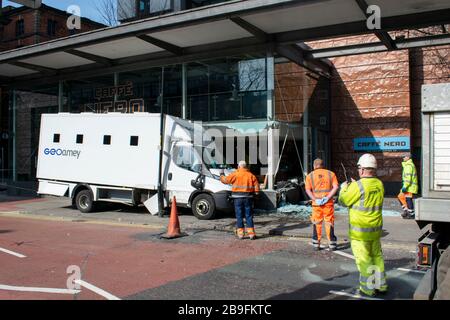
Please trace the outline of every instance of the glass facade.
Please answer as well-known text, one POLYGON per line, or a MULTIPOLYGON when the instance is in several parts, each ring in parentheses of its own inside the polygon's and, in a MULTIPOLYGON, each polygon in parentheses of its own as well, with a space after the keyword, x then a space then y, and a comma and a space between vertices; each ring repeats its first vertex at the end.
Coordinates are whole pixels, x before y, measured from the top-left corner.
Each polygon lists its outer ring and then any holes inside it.
POLYGON ((17 88, 10 93, 8 162, 7 180, 35 182, 39 141, 40 120, 43 113, 68 112, 72 113, 91 112, 101 113, 114 112, 130 113, 135 112, 143 112, 160 113, 162 106, 164 113, 191 120, 222 124, 232 122, 268 121, 268 102, 273 90, 268 90, 268 59, 262 56, 236 56, 202 61, 101 75, 37 86, 17 88))
POLYGON ((29 181, 34 179, 36 175, 37 161, 37 156, 39 141, 41 115, 45 113, 58 113, 58 86, 47 86, 45 87, 36 87, 29 91, 15 91, 11 98, 10 121, 10 127, 9 162, 10 164, 8 173, 10 178, 16 181, 29 181))
POLYGON ((225 2, 232 1, 230 0, 118 0, 117 7, 118 17, 120 21, 127 21, 134 20, 151 16, 160 15, 167 13, 182 11, 225 2))
POLYGON ((229 58, 225 59, 191 63, 187 65, 187 114, 189 119, 208 122, 211 121, 223 121, 253 119, 263 119, 267 118, 267 74, 266 59, 250 59, 229 58))

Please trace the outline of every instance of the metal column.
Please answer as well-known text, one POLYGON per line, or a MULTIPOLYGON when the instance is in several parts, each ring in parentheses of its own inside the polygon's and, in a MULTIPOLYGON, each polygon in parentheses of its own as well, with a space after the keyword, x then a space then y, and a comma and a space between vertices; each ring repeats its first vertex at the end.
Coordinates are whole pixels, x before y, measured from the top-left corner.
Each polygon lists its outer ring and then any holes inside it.
POLYGON ((186 63, 183 63, 182 66, 182 117, 183 119, 187 119, 187 67, 186 63))
MULTIPOLYGON (((270 127, 268 131, 268 186, 269 190, 273 190, 275 185, 275 181, 274 177, 277 166, 279 161, 278 156, 278 152, 276 152, 278 149, 278 135, 274 128, 270 127)), ((267 69, 267 121, 270 122, 274 120, 275 114, 275 108, 273 96, 274 92, 274 59, 272 54, 268 53, 266 61, 267 69)))
POLYGON ((308 104, 309 100, 305 98, 308 96, 308 81, 305 75, 303 82, 302 88, 303 92, 303 111, 304 109, 303 116, 303 165, 306 172, 303 174, 309 174, 311 166, 309 154, 311 149, 310 133, 309 112, 308 104))
POLYGON ((62 80, 60 80, 58 84, 58 111, 60 112, 64 112, 64 84, 62 80))
MULTIPOLYGON (((117 88, 119 85, 120 81, 119 77, 119 73, 115 72, 114 75, 114 86, 117 88)), ((116 93, 114 96, 114 103, 116 103, 117 102, 119 97, 117 93, 117 90, 116 93)), ((130 105, 130 112, 132 112, 131 107, 130 105)), ((114 110, 115 112, 115 108, 114 106, 114 110)))
POLYGON ((11 126, 12 132, 11 131, 12 137, 12 178, 13 182, 17 182, 16 159, 16 109, 16 92, 17 91, 13 90, 12 95, 12 128, 11 126))

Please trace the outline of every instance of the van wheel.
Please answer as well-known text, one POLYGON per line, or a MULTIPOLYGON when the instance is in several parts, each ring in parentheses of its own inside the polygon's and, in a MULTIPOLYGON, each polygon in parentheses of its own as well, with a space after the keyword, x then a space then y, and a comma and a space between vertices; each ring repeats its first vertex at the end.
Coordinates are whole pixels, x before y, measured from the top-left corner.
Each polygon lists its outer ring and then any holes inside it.
POLYGON ((77 208, 80 212, 84 213, 88 213, 92 212, 94 208, 94 204, 92 192, 89 190, 82 190, 76 195, 75 202, 77 208))
POLYGON ((192 209, 194 216, 200 220, 210 220, 214 218, 215 214, 215 203, 213 197, 208 194, 201 194, 196 197, 195 198, 192 204, 192 209))

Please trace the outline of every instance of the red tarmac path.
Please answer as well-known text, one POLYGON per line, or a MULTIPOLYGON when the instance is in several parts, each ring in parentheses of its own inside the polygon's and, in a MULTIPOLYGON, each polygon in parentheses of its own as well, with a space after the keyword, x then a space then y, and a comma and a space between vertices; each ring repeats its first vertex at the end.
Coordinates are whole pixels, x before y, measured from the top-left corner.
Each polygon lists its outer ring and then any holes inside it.
MULTIPOLYGON (((260 255, 284 248, 283 244, 263 241, 259 242, 237 241, 232 237, 224 234, 224 238, 216 237, 200 241, 191 241, 189 237, 168 242, 151 236, 163 231, 148 228, 69 222, 50 221, 8 217, 0 217, 0 248, 6 249, 25 255, 22 259, 0 251, 0 285, 30 287, 67 289, 66 283, 69 276, 66 272, 68 266, 77 265, 83 270, 82 280, 94 285, 120 298, 125 298, 130 295, 217 268, 236 263, 244 259, 260 255)), ((66 294, 32 293, 0 290, 0 299, 105 299, 97 294, 84 289, 78 295, 66 294)))

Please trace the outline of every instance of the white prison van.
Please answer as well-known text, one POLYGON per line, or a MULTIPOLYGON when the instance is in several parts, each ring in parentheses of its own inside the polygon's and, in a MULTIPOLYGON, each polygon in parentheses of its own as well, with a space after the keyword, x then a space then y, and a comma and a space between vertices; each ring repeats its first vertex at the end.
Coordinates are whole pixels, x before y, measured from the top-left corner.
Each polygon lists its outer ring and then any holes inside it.
MULTIPOLYGON (((158 192, 161 136, 160 131, 161 119, 159 114, 145 113, 110 113, 106 114, 86 113, 76 114, 61 113, 42 115, 38 157, 37 178, 39 182, 38 194, 72 198, 75 205, 83 213, 91 212, 99 201, 123 203, 130 205, 144 204, 152 215, 158 214, 158 192)), ((219 175, 203 161, 202 154, 208 155, 203 146, 212 144, 203 133, 203 141, 208 143, 194 146, 194 136, 205 131, 197 124, 167 115, 163 118, 164 128, 164 149, 162 164, 162 184, 164 192, 165 206, 176 196, 178 206, 191 208, 196 217, 203 220, 212 219, 217 210, 225 210, 230 208, 229 195, 232 188, 221 183, 219 175)))

